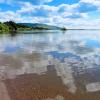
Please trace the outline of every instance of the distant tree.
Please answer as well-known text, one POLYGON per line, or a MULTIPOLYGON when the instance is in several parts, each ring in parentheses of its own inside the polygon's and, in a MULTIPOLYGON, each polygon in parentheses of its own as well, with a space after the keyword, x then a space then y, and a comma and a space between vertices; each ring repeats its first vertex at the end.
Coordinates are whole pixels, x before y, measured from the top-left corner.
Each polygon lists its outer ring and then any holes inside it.
POLYGON ((61 28, 62 31, 66 31, 67 29, 64 27, 61 28))
POLYGON ((17 29, 17 26, 15 22, 11 21, 8 21, 3 23, 9 27, 9 30, 14 31, 18 30, 17 29))
POLYGON ((6 25, 2 23, 0 23, 0 31, 3 32, 8 32, 9 31, 9 27, 6 25))
POLYGON ((22 23, 18 23, 16 24, 18 28, 31 28, 29 26, 25 25, 22 24, 22 23))

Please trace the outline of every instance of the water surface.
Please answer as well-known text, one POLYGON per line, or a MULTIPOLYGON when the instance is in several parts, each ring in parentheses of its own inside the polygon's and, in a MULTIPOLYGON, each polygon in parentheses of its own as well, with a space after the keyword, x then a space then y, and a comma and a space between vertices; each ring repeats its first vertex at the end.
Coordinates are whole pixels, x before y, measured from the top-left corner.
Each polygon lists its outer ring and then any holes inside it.
POLYGON ((59 31, 48 31, 28 32, 24 32, 21 34, 17 34, 16 36, 4 35, 0 35, 0 89, 0 96, 2 100, 90 100, 88 99, 95 100, 99 100, 100 98, 100 44, 100 31, 98 30, 70 30, 65 32, 59 31), (4 94, 6 95, 2 95, 2 92, 6 93, 4 94), (26 33, 28 34, 23 34, 26 33))

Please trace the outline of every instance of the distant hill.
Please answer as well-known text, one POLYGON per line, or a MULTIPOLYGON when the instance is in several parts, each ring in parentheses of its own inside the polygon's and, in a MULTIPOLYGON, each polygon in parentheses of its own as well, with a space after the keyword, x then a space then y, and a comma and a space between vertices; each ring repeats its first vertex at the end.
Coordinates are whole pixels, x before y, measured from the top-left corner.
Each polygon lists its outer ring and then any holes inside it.
POLYGON ((30 27, 34 29, 41 29, 54 30, 61 30, 63 28, 59 27, 50 25, 38 23, 19 23, 17 24, 24 25, 30 27))

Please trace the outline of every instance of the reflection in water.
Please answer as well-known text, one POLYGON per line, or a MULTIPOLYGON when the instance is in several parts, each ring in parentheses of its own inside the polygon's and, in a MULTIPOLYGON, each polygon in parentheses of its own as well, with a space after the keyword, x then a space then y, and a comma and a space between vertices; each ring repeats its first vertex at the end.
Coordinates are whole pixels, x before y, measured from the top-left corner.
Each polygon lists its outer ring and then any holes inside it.
POLYGON ((68 99, 73 100, 80 100, 80 98, 84 98, 81 100, 87 100, 91 97, 91 100, 99 100, 100 96, 97 94, 100 94, 100 54, 100 44, 99 37, 100 39, 99 31, 67 31, 66 33, 56 32, 51 33, 47 34, 42 34, 38 32, 38 34, 19 34, 12 38, 8 35, 4 35, 0 36, 0 82, 3 82, 7 87, 11 100, 21 100, 16 98, 23 96, 23 100, 30 100, 34 97, 37 100, 42 100, 39 98, 43 98, 43 100, 64 100, 68 99), (18 96, 15 96, 17 92, 18 96), (25 90, 27 92, 22 92, 25 90), (27 95, 24 94, 26 93, 27 95))
POLYGON ((88 92, 92 92, 99 91, 100 89, 100 82, 94 82, 96 83, 91 83, 86 85, 86 88, 88 92))

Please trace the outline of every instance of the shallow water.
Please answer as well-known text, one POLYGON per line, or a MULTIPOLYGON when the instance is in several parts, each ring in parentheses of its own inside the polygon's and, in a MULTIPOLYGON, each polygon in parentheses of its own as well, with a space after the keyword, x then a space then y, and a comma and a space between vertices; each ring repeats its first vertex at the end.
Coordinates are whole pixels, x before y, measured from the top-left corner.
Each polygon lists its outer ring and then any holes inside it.
POLYGON ((65 32, 57 31, 47 31, 31 32, 27 32, 27 34, 19 34, 15 36, 5 35, 0 35, 0 100, 90 100, 99 100, 100 98, 100 44, 100 31, 98 30, 70 30, 65 32), (4 93, 4 95, 1 94, 4 93))

